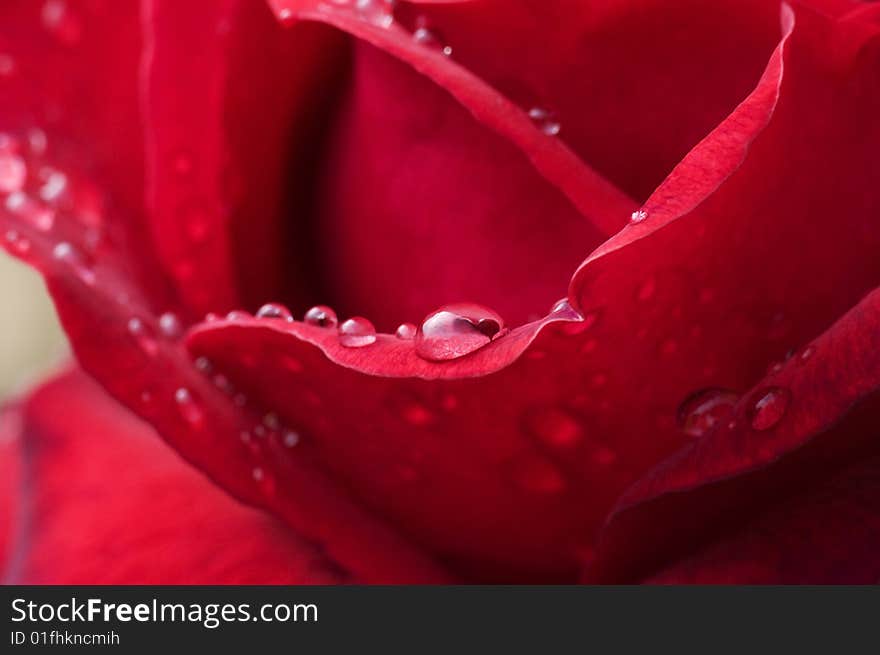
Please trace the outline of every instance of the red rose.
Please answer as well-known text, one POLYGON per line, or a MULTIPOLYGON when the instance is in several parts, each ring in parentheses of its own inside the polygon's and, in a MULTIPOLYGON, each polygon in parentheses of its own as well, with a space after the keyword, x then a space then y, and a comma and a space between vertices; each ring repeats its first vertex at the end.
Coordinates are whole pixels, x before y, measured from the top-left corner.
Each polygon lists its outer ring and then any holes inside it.
POLYGON ((683 0, 403 2, 271 0, 271 8, 245 0, 144 0, 139 15, 130 3, 19 0, 0 7, 0 221, 5 249, 42 271, 81 366, 102 388, 71 370, 6 410, 0 430, 7 581, 60 583, 215 582, 876 582, 880 577, 880 450, 875 439, 880 411, 880 185, 880 5, 849 1, 683 0))

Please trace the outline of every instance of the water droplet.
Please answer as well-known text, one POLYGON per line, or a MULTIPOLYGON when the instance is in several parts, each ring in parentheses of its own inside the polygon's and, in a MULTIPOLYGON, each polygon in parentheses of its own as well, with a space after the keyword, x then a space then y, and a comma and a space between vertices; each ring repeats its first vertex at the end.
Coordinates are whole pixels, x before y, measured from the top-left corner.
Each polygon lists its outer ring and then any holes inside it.
POLYGON ((648 213, 644 210, 639 210, 635 211, 631 214, 630 221, 633 224, 638 224, 644 221, 648 218, 648 213))
POLYGON ((413 34, 413 40, 417 43, 432 49, 440 51, 443 55, 448 57, 452 55, 452 48, 444 43, 442 35, 428 27, 423 19, 419 19, 417 26, 413 34))
POLYGON ((367 346, 373 344, 376 340, 376 332, 372 323, 364 317, 355 317, 347 320, 339 326, 339 332, 340 342, 344 347, 355 348, 367 346))
POLYGON ((26 237, 22 237, 16 230, 10 230, 5 233, 5 238, 14 252, 20 255, 26 255, 30 250, 31 246, 30 242, 26 237))
POLYGON ((214 386, 225 393, 231 393, 233 389, 232 384, 226 376, 222 374, 217 374, 212 379, 214 386))
POLYGON ((265 474, 262 468, 258 467, 254 467, 252 470, 252 476, 254 480, 259 482, 264 480, 265 474))
POLYGON ((134 337, 141 349, 150 356, 154 356, 158 351, 158 346, 149 329, 143 321, 137 317, 131 317, 127 324, 127 330, 132 337, 134 337))
POLYGON ((33 128, 28 131, 27 136, 29 148, 32 154, 39 156, 44 155, 48 147, 48 139, 46 134, 41 128, 33 128))
POLYGON ((293 11, 288 8, 283 8, 279 10, 278 15, 279 19, 285 24, 289 24, 293 22, 294 16, 293 11))
POLYGON ((269 429, 275 431, 279 430, 281 426, 281 423, 278 415, 272 412, 266 414, 263 418, 263 424, 269 429))
POLYGON ((398 338, 404 340, 410 340, 414 339, 417 331, 417 327, 411 323, 404 323, 399 325, 395 333, 398 338))
POLYGON ((210 361, 207 357, 201 356, 194 361, 195 368, 201 372, 206 374, 210 373, 212 369, 212 365, 210 361))
POLYGON ((551 463, 545 459, 537 456, 527 456, 516 460, 510 463, 510 474, 514 483, 521 489, 530 493, 545 495, 553 495, 562 492, 566 486, 566 482, 561 472, 551 463))
POLYGON ((68 242, 60 242, 53 247, 52 255, 54 259, 67 264, 73 268, 82 281, 89 285, 94 284, 95 278, 94 273, 86 267, 81 255, 73 245, 68 242))
POLYGON ((800 357, 803 362, 811 358, 815 350, 811 345, 805 348, 800 357))
POLYGON ((710 432, 717 425, 726 420, 739 400, 738 395, 730 391, 716 388, 711 388, 699 391, 686 398, 678 409, 677 418, 679 427, 683 433, 691 437, 699 438, 710 432))
POLYGON ((291 312, 283 305, 276 303, 266 303, 256 313, 256 318, 269 319, 277 319, 292 322, 293 318, 291 312))
POLYGON ((571 447, 577 444, 583 437, 583 431, 579 422, 567 412, 558 408, 545 408, 527 415, 526 424, 529 432, 546 444, 552 447, 571 447))
POLYGON ((239 310, 234 310, 226 313, 226 320, 235 322, 247 320, 251 318, 250 314, 247 312, 239 310))
POLYGON ((23 159, 17 155, 10 152, 0 151, 0 193, 11 193, 20 191, 24 184, 27 174, 27 168, 23 159))
POLYGON ((241 431, 239 436, 241 441, 246 444, 251 442, 251 435, 248 431, 244 430, 246 431, 241 431))
POLYGON ((381 27, 386 28, 390 27, 394 21, 394 0, 356 0, 355 6, 358 12, 363 19, 381 27))
POLYGON ((59 171, 48 171, 45 181, 39 190, 40 197, 46 202, 52 204, 57 203, 62 197, 67 189, 68 180, 66 175, 59 171))
POLYGON ((554 136, 558 135, 561 129, 561 125, 553 112, 539 107, 533 107, 528 111, 528 115, 532 122, 545 134, 550 136, 554 136))
POLYGON ((293 430, 286 430, 283 435, 282 441, 284 446, 288 448, 292 448, 296 446, 300 441, 300 437, 299 433, 293 430))
POLYGON ((160 315, 158 322, 160 331, 163 336, 169 339, 174 339, 180 336, 183 330, 180 320, 173 312, 167 312, 160 315))
POLYGON ((74 45, 79 41, 81 30, 79 22, 76 16, 69 8, 64 0, 46 0, 42 8, 41 15, 44 27, 57 39, 64 45, 74 45))
POLYGON ((304 322, 308 324, 324 328, 333 328, 337 326, 338 321, 336 313, 332 308, 320 304, 309 309, 304 316, 304 322))
POLYGON ((495 312, 485 307, 471 303, 459 303, 444 306, 430 314, 423 320, 417 331, 415 341, 417 354, 423 358, 432 361, 441 361, 454 359, 471 353, 483 347, 501 334, 504 326, 502 318, 495 312))
POLYGON ((204 415, 193 398, 190 391, 184 387, 176 389, 174 396, 175 401, 183 418, 192 426, 200 426, 204 420, 204 415))
POLYGON ((788 390, 780 387, 771 387, 761 391, 758 395, 751 412, 751 425, 753 429, 760 431, 771 429, 777 425, 784 415, 790 402, 791 395, 788 390))

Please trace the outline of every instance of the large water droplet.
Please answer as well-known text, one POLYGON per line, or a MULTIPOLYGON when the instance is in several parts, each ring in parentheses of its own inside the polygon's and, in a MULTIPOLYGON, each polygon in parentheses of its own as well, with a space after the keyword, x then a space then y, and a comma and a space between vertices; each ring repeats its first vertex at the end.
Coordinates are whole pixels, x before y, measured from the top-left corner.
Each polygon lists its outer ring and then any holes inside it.
POLYGON ((256 313, 256 318, 271 319, 275 319, 292 322, 293 318, 291 313, 284 305, 276 303, 266 303, 256 313))
POLYGON ((526 423, 528 430, 544 443, 553 447, 571 447, 577 444, 583 437, 583 433, 580 423, 566 411, 558 408, 545 408, 528 415, 526 419, 526 423))
POLYGON ((771 387, 761 391, 758 395, 751 412, 751 426, 756 430, 761 431, 771 429, 779 423, 787 410, 791 396, 789 390, 779 387, 771 387))
POLYGON ((304 316, 304 322, 311 325, 326 328, 333 328, 337 326, 338 321, 336 313, 332 308, 320 304, 309 309, 304 316))
POLYGON ((11 152, 0 150, 0 193, 11 193, 22 190, 27 174, 27 168, 23 159, 17 155, 11 152))
POLYGON ((683 433, 689 436, 697 438, 701 437, 708 433, 717 425, 728 418, 739 399, 737 394, 727 390, 711 388, 697 392, 686 398, 680 406, 677 414, 678 424, 683 433))
POLYGON ((372 323, 364 317, 353 317, 341 324, 339 328, 339 334, 340 342, 344 347, 355 348, 367 346, 376 342, 376 332, 372 323))
POLYGON ((555 113, 540 107, 533 107, 528 112, 528 116, 537 127, 545 134, 550 136, 554 136, 558 135, 561 129, 561 125, 555 115, 555 113))
POLYGON ((442 361, 458 358, 478 350, 500 335, 504 327, 503 320, 497 313, 483 306, 471 303, 458 303, 444 306, 430 314, 424 319, 418 329, 415 340, 417 354, 423 358, 432 361, 442 361))

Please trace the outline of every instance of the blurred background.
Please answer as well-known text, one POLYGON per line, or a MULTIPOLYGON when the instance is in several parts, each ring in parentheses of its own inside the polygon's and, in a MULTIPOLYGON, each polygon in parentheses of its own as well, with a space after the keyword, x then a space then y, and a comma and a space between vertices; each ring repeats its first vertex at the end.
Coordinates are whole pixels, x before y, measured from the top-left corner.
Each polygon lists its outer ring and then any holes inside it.
POLYGON ((66 340, 56 318, 54 309, 39 275, 33 270, 0 251, 0 403, 38 381, 65 361, 69 352, 66 340))

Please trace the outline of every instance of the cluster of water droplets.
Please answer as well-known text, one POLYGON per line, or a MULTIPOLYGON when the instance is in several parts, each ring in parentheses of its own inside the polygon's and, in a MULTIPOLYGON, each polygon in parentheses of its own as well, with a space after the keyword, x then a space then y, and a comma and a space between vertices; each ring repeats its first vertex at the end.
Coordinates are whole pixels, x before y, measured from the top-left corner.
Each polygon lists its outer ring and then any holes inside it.
POLYGON ((100 241, 103 218, 102 200, 99 191, 84 180, 72 180, 70 175, 47 160, 48 142, 45 132, 37 127, 20 134, 0 133, 0 201, 5 212, 19 222, 18 226, 7 230, 3 237, 11 250, 22 256, 29 255, 34 242, 26 233, 39 233, 49 242, 49 254, 55 261, 67 266, 86 284, 94 284, 95 276, 92 266, 92 256, 100 241), (63 214, 65 218, 62 229, 59 219, 63 214))
MULTIPOLYGON (((460 358, 481 348, 508 333, 503 320, 495 311, 475 303, 457 303, 445 305, 431 313, 418 325, 411 323, 402 323, 395 329, 394 336, 399 341, 412 342, 417 355, 429 361, 445 361, 460 358)), ((303 317, 303 323, 323 329, 335 330, 341 345, 348 348, 362 348, 376 343, 379 337, 373 323, 364 317, 356 316, 340 322, 335 311, 326 305, 318 305, 309 309, 303 317)), ((293 314, 284 306, 277 303, 269 303, 261 307, 254 316, 258 319, 294 322, 293 314)), ((247 312, 235 311, 227 314, 226 319, 232 321, 249 318, 247 312)), ((207 321, 217 320, 217 316, 209 315, 207 321)))

